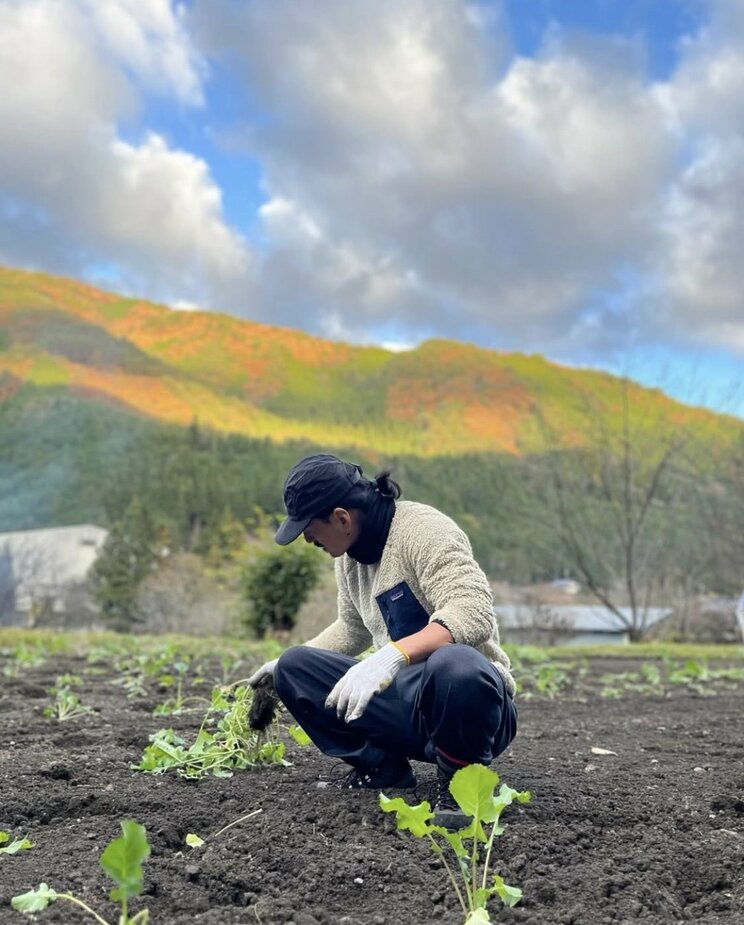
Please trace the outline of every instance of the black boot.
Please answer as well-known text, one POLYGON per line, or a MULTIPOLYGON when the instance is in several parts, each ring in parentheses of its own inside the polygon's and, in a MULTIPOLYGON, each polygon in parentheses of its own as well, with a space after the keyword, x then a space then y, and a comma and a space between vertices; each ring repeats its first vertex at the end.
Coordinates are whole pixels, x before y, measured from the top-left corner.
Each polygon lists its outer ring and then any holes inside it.
POLYGON ((465 827, 469 824, 472 818, 463 812, 450 792, 449 786, 453 776, 460 768, 447 762, 442 756, 437 755, 437 777, 433 811, 435 815, 431 822, 436 825, 455 831, 465 827))
POLYGON ((318 783, 319 788, 330 787, 355 790, 362 789, 372 789, 377 790, 385 788, 402 789, 413 789, 416 785, 416 777, 407 759, 396 755, 390 755, 376 768, 352 768, 341 777, 334 780, 318 783))

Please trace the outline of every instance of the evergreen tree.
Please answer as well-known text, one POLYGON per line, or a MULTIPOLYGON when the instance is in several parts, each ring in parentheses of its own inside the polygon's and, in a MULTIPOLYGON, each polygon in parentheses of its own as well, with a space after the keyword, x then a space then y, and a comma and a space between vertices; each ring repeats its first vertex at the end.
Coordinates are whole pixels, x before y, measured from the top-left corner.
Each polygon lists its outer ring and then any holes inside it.
POLYGON ((154 570, 159 553, 158 542, 161 534, 150 515, 136 496, 131 502, 122 519, 113 526, 91 571, 91 581, 93 594, 104 615, 116 629, 126 629, 137 619, 136 606, 137 590, 143 579, 154 570))
POLYGON ((243 574, 243 594, 246 606, 244 621, 260 638, 268 631, 282 633, 291 630, 294 626, 297 613, 318 582, 324 565, 322 555, 314 547, 304 544, 296 543, 286 547, 267 546, 259 548, 245 567, 243 574))
POLYGON ((237 518, 236 519, 228 505, 219 516, 213 526, 208 528, 205 545, 207 549, 206 560, 211 567, 217 568, 234 562, 243 550, 246 544, 246 530, 237 518))

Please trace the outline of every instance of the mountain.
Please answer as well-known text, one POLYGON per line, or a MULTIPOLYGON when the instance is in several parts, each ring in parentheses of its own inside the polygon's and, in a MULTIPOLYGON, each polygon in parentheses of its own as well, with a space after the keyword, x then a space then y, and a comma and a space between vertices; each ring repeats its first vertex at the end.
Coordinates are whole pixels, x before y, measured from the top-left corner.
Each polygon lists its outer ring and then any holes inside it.
MULTIPOLYGON (((300 332, 209 312, 177 310, 99 290, 74 280, 0 267, 0 401, 8 401, 22 386, 32 386, 115 407, 153 421, 184 426, 195 420, 205 429, 280 443, 292 440, 353 448, 378 457, 402 454, 423 457, 492 452, 521 456, 544 449, 544 421, 564 439, 578 446, 588 440, 598 412, 607 418, 609 427, 618 427, 618 379, 607 373, 564 367, 535 356, 499 352, 453 341, 430 340, 405 354, 329 341, 300 332)), ((677 403, 658 391, 631 384, 627 395, 639 419, 647 418, 651 429, 662 419, 670 426, 692 425, 699 439, 719 445, 734 445, 744 430, 743 422, 677 403)))
POLYGON ((667 561, 660 578, 673 582, 684 576, 698 588, 732 589, 741 578, 741 558, 736 544, 744 509, 741 467, 744 421, 679 404, 662 394, 599 372, 562 367, 537 356, 501 353, 450 341, 432 340, 405 354, 332 342, 295 331, 207 312, 183 312, 101 291, 68 279, 0 267, 0 532, 88 522, 107 527, 121 521, 136 500, 167 533, 170 546, 203 552, 219 546, 228 524, 259 525, 282 509, 281 487, 285 473, 300 456, 323 449, 356 460, 368 475, 389 465, 407 497, 434 505, 455 518, 468 533, 478 559, 492 577, 518 583, 576 574, 576 556, 568 547, 580 539, 607 575, 622 574, 628 498, 645 521, 643 536, 667 561), (575 530, 566 537, 566 514, 580 516, 575 530))

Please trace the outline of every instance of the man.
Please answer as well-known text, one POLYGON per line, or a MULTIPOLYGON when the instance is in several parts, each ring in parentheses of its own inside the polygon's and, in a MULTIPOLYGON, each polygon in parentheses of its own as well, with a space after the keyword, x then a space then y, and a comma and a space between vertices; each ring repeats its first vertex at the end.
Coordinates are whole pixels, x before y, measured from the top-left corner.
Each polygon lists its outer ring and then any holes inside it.
POLYGON ((277 659, 265 664, 248 680, 254 686, 271 673, 278 696, 320 750, 351 765, 348 774, 336 785, 351 789, 412 788, 416 782, 409 758, 437 764, 436 823, 455 828, 467 823, 449 792, 449 780, 458 769, 472 763, 488 764, 510 744, 516 732, 515 687, 508 658, 500 646, 489 583, 474 559, 468 538, 450 518, 428 505, 398 500, 401 488, 384 473, 368 481, 360 467, 325 453, 301 459, 291 470, 283 487, 287 517, 276 532, 276 542, 285 546, 301 536, 334 557, 339 608, 335 622, 305 644, 288 649, 277 659), (372 644, 376 651, 361 661, 354 659, 372 644))

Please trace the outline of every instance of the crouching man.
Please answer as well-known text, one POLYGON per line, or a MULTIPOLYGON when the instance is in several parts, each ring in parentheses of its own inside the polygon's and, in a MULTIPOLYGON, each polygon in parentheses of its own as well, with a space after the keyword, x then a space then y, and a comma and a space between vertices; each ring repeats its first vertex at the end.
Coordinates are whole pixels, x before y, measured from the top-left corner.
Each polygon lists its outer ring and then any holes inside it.
POLYGON ((401 489, 386 473, 366 480, 360 467, 324 453, 301 459, 291 470, 283 487, 287 517, 275 535, 277 544, 287 545, 302 535, 334 558, 338 595, 337 620, 308 642, 290 649, 264 665, 248 680, 254 687, 271 673, 279 698, 321 751, 350 765, 348 773, 333 785, 350 789, 414 788, 416 781, 409 759, 437 764, 436 823, 453 828, 466 823, 448 789, 450 778, 460 768, 472 763, 490 764, 513 740, 518 723, 513 699, 515 687, 508 658, 500 646, 491 593, 486 576, 475 561, 468 538, 451 519, 431 506, 399 499, 401 489), (360 661, 354 658, 372 645, 376 651, 360 661))

